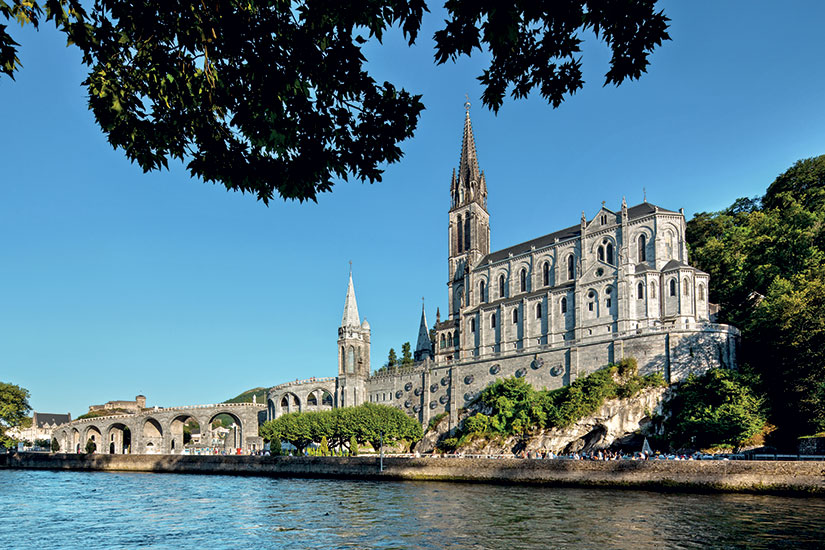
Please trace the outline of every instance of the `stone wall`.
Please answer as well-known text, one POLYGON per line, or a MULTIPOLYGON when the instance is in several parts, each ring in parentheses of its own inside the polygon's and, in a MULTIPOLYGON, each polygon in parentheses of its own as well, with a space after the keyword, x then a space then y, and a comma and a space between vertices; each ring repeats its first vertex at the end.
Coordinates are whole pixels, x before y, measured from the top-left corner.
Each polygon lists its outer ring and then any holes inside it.
POLYGON ((367 382, 367 391, 371 401, 398 407, 427 426, 429 419, 443 412, 450 413, 451 428, 457 424, 459 409, 465 408, 483 389, 496 379, 513 376, 523 377, 536 388, 556 389, 568 385, 576 379, 626 357, 635 357, 641 374, 659 372, 670 383, 684 379, 691 373, 701 374, 710 368, 736 366, 738 330, 724 325, 710 325, 700 330, 682 330, 652 331, 613 338, 592 338, 561 346, 542 346, 517 352, 492 355, 447 365, 426 364, 418 369, 401 373, 372 376, 367 382))
POLYGON ((629 487, 680 490, 810 493, 825 494, 825 462, 749 461, 599 461, 498 459, 446 458, 384 458, 384 472, 378 472, 379 459, 375 457, 334 458, 314 457, 91 455, 19 453, 8 457, 6 467, 28 469, 127 471, 185 473, 365 479, 457 481, 575 486, 629 487))

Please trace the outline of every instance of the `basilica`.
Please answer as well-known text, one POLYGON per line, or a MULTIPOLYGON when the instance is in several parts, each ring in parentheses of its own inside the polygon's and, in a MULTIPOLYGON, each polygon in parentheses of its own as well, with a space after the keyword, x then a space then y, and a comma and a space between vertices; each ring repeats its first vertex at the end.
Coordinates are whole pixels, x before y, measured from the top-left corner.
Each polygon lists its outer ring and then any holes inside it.
POLYGON ((274 418, 288 412, 352 406, 370 401, 398 407, 426 425, 432 416, 446 412, 454 426, 460 410, 497 377, 521 376, 536 387, 554 389, 627 356, 636 358, 642 374, 658 371, 671 383, 714 367, 735 367, 739 332, 734 327, 712 323, 713 306, 708 303, 709 275, 689 265, 685 235, 686 223, 683 210, 673 211, 645 202, 631 207, 624 202, 614 210, 604 205, 594 207, 591 216, 582 211, 580 223, 491 253, 486 177, 479 166, 469 109, 464 120, 460 163, 451 177, 448 246, 448 306, 444 320, 437 314, 433 341, 423 308, 413 365, 376 374, 370 371, 370 324, 360 320, 351 273, 338 335, 338 376, 289 382, 269 389, 268 418, 274 418))

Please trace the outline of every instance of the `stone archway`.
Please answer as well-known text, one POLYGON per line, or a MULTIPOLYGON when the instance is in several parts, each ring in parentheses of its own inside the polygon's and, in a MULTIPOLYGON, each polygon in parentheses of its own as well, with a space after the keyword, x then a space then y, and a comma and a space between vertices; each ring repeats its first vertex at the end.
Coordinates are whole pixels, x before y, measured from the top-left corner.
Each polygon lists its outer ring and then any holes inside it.
POLYGON ((144 420, 141 428, 142 450, 142 454, 163 454, 163 429, 160 422, 152 416, 144 420))
POLYGON ((172 454, 184 454, 187 448, 191 449, 207 446, 204 441, 206 428, 199 419, 192 415, 187 413, 176 415, 169 424, 169 447, 168 452, 172 454))
POLYGON ((85 428, 81 443, 81 450, 85 451, 90 440, 95 444, 95 453, 103 453, 107 452, 103 447, 103 438, 100 430, 96 425, 92 425, 85 428))
POLYGON ((69 434, 70 447, 67 452, 75 453, 79 453, 81 449, 80 448, 81 435, 79 430, 75 427, 73 427, 69 434))
POLYGON ((207 424, 207 429, 211 434, 211 446, 222 446, 217 442, 221 441, 224 449, 233 450, 244 447, 244 435, 245 427, 239 415, 227 410, 217 410, 210 418, 207 424), (224 426, 225 422, 219 426, 213 427, 216 420, 224 420, 227 416, 230 420, 229 425, 224 426))
POLYGON ((107 452, 110 454, 127 454, 131 452, 132 446, 132 433, 130 428, 125 424, 121 422, 116 422, 109 425, 106 431, 106 437, 105 439, 106 449, 99 452, 107 452))

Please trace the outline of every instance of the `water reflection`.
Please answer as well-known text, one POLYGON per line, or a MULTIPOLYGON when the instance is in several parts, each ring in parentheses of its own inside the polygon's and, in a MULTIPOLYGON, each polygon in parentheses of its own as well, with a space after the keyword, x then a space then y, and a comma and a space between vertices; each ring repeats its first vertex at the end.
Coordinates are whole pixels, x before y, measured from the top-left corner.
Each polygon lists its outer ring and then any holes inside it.
POLYGON ((558 548, 562 549, 771 548, 821 548, 825 543, 825 499, 742 495, 661 494, 643 491, 492 486, 465 484, 308 480, 160 474, 0 471, 0 548, 43 548, 43 541, 57 548, 197 548, 486 549, 558 548))

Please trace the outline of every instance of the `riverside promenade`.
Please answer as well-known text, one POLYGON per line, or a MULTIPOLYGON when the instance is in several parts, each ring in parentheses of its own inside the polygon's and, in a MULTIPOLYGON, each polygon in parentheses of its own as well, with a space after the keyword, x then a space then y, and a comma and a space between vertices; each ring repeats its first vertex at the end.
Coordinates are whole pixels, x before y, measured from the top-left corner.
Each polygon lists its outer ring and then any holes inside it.
POLYGON ((825 496, 825 462, 821 461, 598 461, 461 458, 383 458, 383 471, 379 471, 380 459, 374 456, 346 457, 189 456, 173 455, 98 455, 20 453, 0 456, 0 468, 171 473, 350 479, 445 481, 558 486, 619 487, 674 491, 735 492, 801 494, 825 496))

